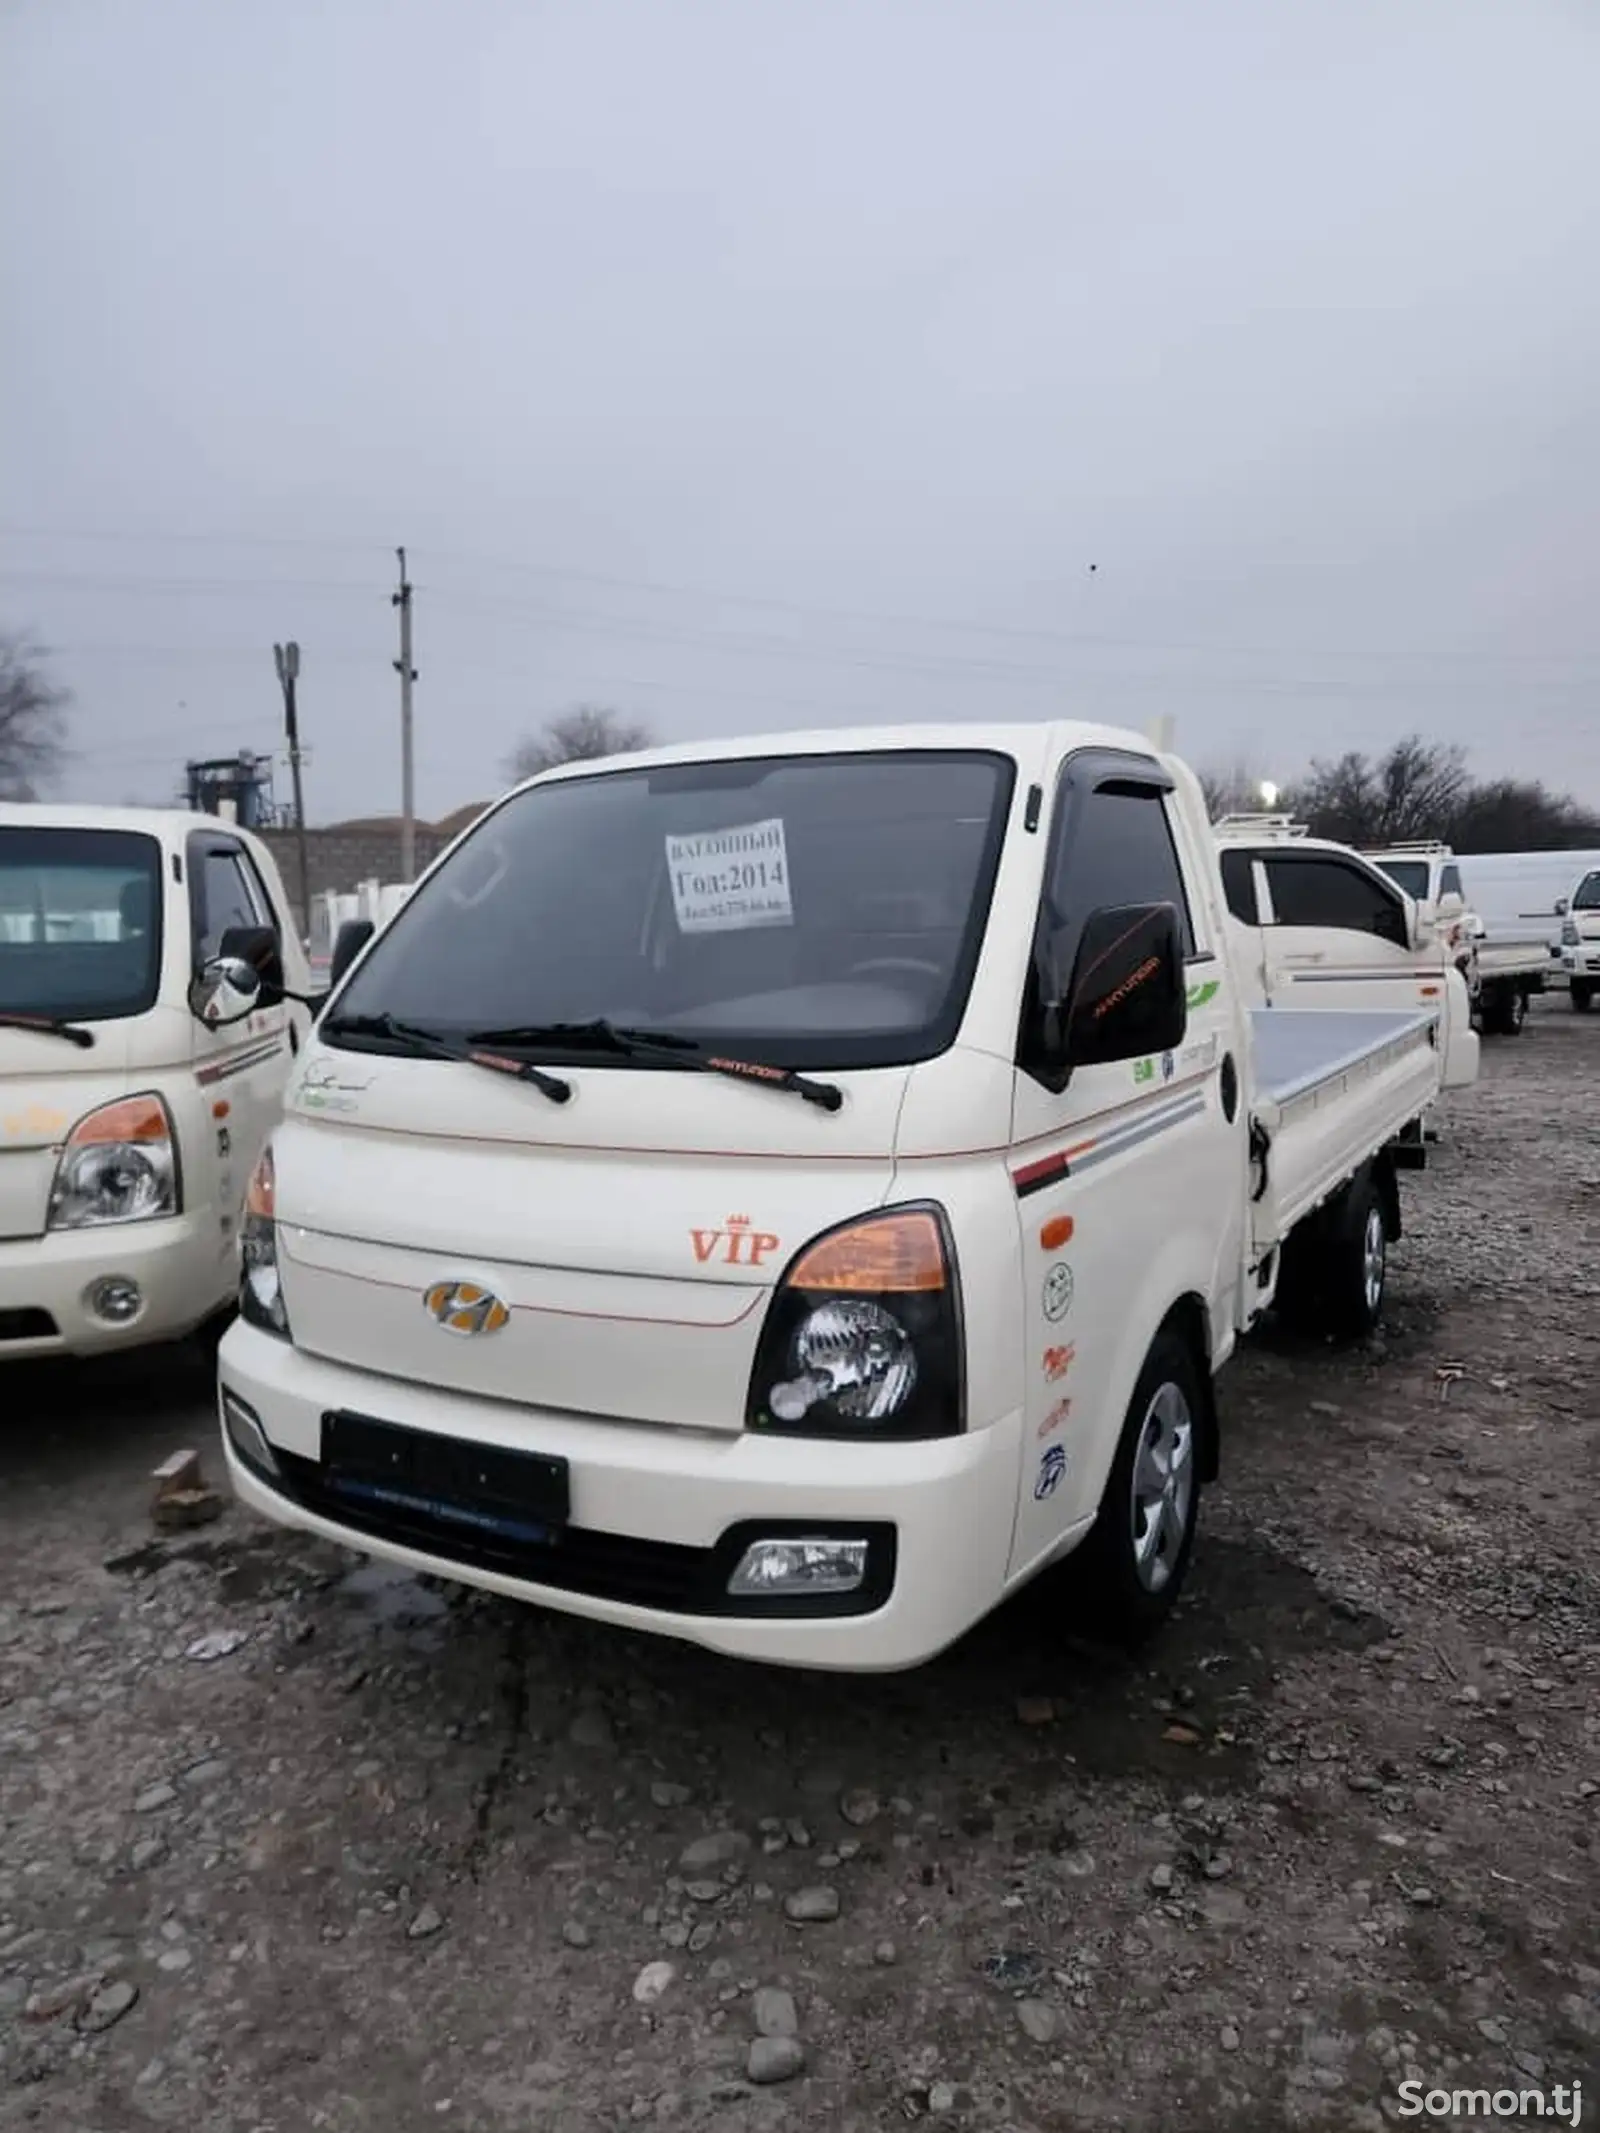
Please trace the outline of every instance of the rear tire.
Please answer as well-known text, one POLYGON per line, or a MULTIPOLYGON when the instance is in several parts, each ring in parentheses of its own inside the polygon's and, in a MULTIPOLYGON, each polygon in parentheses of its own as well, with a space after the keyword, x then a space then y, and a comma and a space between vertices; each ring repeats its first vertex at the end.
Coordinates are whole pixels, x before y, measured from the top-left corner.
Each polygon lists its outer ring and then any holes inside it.
POLYGON ((1593 995, 1593 988, 1589 983, 1573 979, 1570 988, 1572 1009, 1578 1013, 1586 1013, 1590 1011, 1593 995))
POLYGON ((1143 1642, 1165 1623, 1181 1591, 1193 1550, 1201 1489, 1203 1439, 1208 1413, 1200 1364, 1190 1343, 1170 1325, 1157 1335, 1136 1384, 1093 1529, 1069 1563, 1097 1631, 1128 1647, 1143 1642))
POLYGON ((1370 1170, 1351 1184, 1335 1204, 1286 1241, 1276 1300, 1281 1317, 1298 1332, 1357 1341, 1373 1333, 1380 1321, 1387 1283, 1388 1212, 1377 1180, 1370 1170))
POLYGON ((1485 993, 1482 1020, 1485 1033, 1514 1037, 1521 1034, 1526 1016, 1527 997, 1519 985, 1508 981, 1494 987, 1485 993))

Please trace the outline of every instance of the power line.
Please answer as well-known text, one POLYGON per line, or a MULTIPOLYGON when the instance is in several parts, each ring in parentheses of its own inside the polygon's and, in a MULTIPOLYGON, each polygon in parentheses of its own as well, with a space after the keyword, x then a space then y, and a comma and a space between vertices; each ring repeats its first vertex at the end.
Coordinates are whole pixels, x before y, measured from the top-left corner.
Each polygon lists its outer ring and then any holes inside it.
MULTIPOLYGON (((653 596, 704 601, 849 624, 942 631, 1080 648, 1095 647, 1251 658, 1306 657, 1396 665, 1538 665, 1559 662, 1562 655, 1482 651, 1365 652, 1345 646, 1330 649, 1120 636, 1101 632, 1073 632, 947 616, 938 617, 811 604, 780 597, 536 563, 446 547, 428 551, 439 560, 653 596)), ((71 538, 150 544, 168 541, 200 544, 334 549, 365 552, 376 544, 352 540, 190 534, 140 535, 108 532, 90 533, 0 525, 0 537, 71 538)), ((216 591, 253 591, 255 582, 239 579, 212 580, 144 577, 99 579, 100 589, 216 591)), ((88 587, 96 581, 70 573, 0 571, 0 581, 12 579, 88 587)), ((325 578, 310 580, 272 580, 273 584, 310 590, 366 591, 363 581, 325 578)), ((438 598, 474 597, 428 580, 422 587, 438 598)))

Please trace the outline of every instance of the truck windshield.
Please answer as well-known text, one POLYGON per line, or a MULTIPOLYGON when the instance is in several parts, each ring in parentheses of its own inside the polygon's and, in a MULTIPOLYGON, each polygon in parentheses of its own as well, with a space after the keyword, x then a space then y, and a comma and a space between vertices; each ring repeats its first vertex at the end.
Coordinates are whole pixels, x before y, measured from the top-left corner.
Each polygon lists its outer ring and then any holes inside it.
POLYGON ((794 1068, 887 1065, 934 1056, 955 1038, 978 957, 1015 776, 1010 759, 987 753, 928 750, 768 757, 595 772, 520 792, 485 820, 400 911, 338 1000, 337 1022, 384 1014, 453 1038, 513 1030, 526 1054, 639 1066, 597 1037, 595 1025, 668 1035, 688 1049, 794 1068))
POLYGON ((161 951, 161 849, 155 838, 131 831, 0 825, 0 1012, 79 1021, 125 1018, 149 1010, 158 995, 161 951))
POLYGON ((1376 864, 1394 883, 1417 902, 1426 902, 1429 894, 1429 869, 1426 862, 1413 860, 1380 860, 1376 864))
POLYGON ((1572 895, 1571 908, 1575 910, 1600 910, 1600 870, 1585 876, 1572 895))

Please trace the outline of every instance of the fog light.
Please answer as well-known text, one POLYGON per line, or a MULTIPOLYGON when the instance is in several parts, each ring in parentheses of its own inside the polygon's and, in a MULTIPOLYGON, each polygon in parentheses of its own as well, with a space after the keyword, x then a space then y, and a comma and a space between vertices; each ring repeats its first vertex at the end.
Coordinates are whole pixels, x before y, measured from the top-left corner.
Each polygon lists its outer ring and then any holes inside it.
POLYGON ((233 1392, 225 1388, 220 1395, 224 1427, 232 1448, 245 1464, 263 1475, 276 1478, 279 1473, 278 1461, 254 1411, 233 1392))
POLYGON ((128 1324, 138 1316, 143 1306, 142 1293, 137 1283, 130 1278, 113 1276, 104 1278, 94 1283, 87 1292, 86 1301, 91 1312, 107 1323, 115 1325, 128 1324))
POLYGON ((832 1539, 821 1537, 758 1540, 749 1544, 728 1582, 728 1594, 739 1597, 832 1595, 854 1592, 862 1586, 867 1573, 870 1543, 865 1539, 832 1539))

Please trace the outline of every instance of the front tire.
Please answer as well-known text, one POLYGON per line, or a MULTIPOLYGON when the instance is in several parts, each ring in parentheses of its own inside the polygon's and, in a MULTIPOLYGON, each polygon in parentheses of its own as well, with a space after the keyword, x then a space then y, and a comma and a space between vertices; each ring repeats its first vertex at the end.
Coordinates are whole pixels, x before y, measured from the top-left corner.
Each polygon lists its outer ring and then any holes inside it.
POLYGON ((1135 1386, 1094 1527, 1072 1561, 1080 1591, 1098 1625, 1118 1643, 1134 1646, 1153 1634, 1170 1615, 1187 1573, 1196 1534, 1201 1484, 1201 1437, 1208 1413, 1199 1363, 1190 1343, 1169 1326, 1157 1336, 1135 1386))
POLYGON ((1575 979, 1570 984, 1571 1003, 1573 1011, 1579 1013, 1586 1013, 1590 1011, 1593 995, 1593 988, 1589 983, 1575 979))

